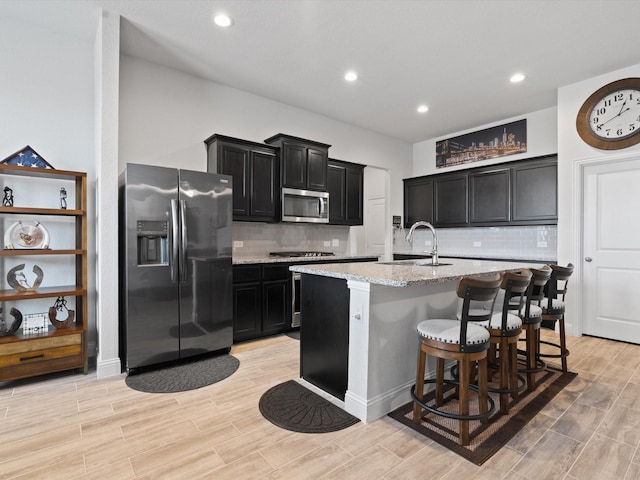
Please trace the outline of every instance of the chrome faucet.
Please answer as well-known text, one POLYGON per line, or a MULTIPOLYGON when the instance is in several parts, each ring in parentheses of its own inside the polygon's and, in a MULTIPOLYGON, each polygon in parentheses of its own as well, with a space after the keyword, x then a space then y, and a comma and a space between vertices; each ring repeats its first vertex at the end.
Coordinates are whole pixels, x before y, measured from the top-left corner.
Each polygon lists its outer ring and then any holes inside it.
POLYGON ((406 240, 411 243, 414 231, 416 228, 421 226, 428 227, 431 231, 433 238, 433 249, 427 253, 431 255, 432 263, 433 265, 437 265, 439 262, 438 258, 437 241, 437 237, 435 229, 431 223, 424 221, 418 221, 413 224, 410 228, 409 232, 406 237, 406 240))

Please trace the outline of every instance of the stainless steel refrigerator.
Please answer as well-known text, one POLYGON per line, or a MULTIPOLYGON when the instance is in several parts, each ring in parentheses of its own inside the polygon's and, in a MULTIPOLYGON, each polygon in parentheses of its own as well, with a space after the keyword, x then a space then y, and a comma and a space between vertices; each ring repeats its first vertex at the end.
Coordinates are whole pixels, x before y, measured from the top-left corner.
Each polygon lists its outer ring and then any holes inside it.
POLYGON ((124 371, 231 348, 232 342, 232 181, 230 176, 209 173, 128 163, 120 177, 119 195, 120 237, 120 355, 124 371))

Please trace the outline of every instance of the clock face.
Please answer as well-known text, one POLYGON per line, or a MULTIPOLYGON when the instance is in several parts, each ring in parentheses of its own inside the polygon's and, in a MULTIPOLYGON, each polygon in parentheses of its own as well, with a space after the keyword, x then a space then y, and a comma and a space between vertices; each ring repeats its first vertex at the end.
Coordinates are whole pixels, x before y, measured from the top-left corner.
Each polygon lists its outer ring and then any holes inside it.
POLYGON ((594 135, 603 139, 623 139, 635 134, 640 131, 640 89, 630 88, 626 88, 611 92, 600 99, 592 108, 589 115, 589 126, 594 135))
POLYGON ((603 86, 588 97, 580 109, 576 118, 576 126, 577 132, 583 141, 595 148, 606 150, 610 150, 626 148, 640 143, 640 78, 636 77, 618 80, 603 86))

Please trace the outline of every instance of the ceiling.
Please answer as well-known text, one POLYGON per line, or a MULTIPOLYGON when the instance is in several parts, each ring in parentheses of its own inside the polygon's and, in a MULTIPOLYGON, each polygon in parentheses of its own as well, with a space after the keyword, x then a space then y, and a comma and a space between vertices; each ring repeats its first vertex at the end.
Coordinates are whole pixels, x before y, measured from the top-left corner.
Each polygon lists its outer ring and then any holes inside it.
POLYGON ((121 46, 122 52, 175 68, 191 74, 412 143, 441 136, 557 105, 557 88, 595 76, 640 63, 637 35, 640 0, 623 0, 239 0, 231 1, 187 0, 1 0, 0 14, 93 41, 101 8, 123 16, 121 46), (234 19, 233 27, 222 29, 212 23, 212 14, 224 11, 234 19), (517 71, 526 74, 525 82, 512 85, 508 78, 517 71), (359 79, 349 84, 342 76, 351 68, 359 73, 359 79), (430 110, 424 115, 416 112, 419 104, 427 104, 430 110))

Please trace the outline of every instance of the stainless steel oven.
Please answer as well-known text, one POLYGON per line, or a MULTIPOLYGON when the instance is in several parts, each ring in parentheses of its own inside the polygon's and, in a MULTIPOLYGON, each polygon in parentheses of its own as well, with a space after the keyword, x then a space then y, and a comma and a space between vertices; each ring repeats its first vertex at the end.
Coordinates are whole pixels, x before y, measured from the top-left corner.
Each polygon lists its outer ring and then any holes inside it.
POLYGON ((291 327, 299 327, 301 322, 300 307, 300 282, 301 274, 298 272, 292 272, 291 289, 292 289, 291 296, 292 315, 291 320, 291 327))

